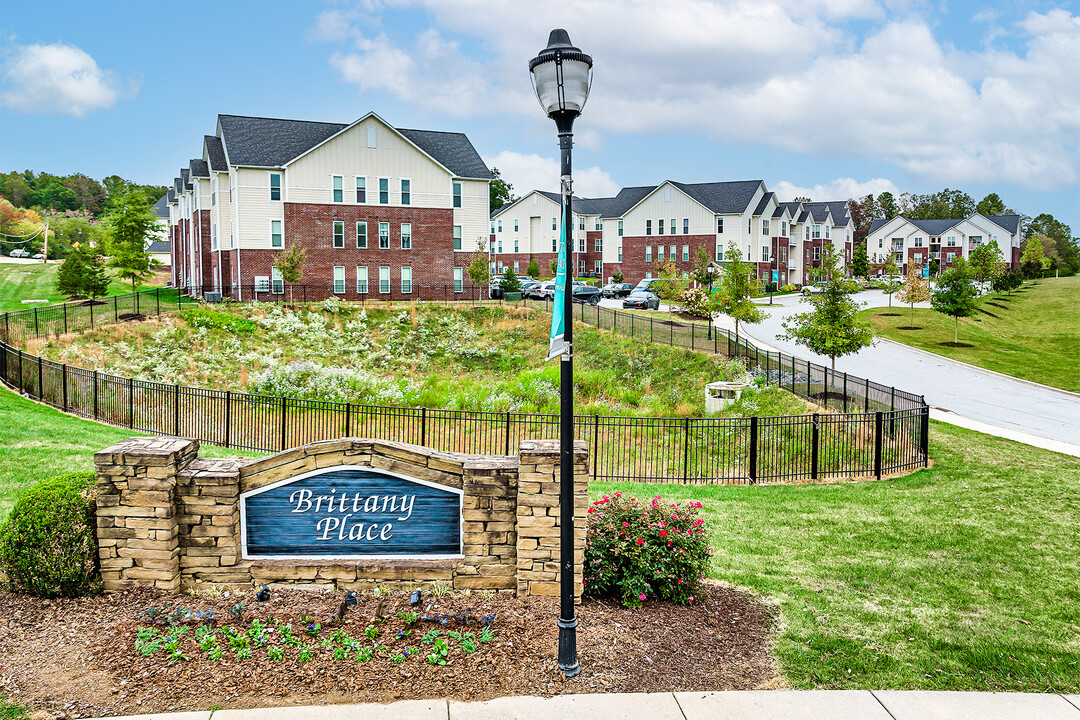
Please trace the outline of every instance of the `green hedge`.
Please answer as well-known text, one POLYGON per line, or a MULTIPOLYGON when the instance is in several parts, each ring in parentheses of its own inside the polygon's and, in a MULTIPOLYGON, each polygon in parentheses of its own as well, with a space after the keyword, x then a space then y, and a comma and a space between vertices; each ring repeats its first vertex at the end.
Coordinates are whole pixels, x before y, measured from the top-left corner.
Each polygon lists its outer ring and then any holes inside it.
POLYGON ((101 587, 97 556, 95 504, 93 497, 94 477, 93 473, 73 473, 44 480, 28 490, 17 502, 0 530, 0 565, 12 589, 44 597, 66 596, 71 597, 96 593, 101 587))

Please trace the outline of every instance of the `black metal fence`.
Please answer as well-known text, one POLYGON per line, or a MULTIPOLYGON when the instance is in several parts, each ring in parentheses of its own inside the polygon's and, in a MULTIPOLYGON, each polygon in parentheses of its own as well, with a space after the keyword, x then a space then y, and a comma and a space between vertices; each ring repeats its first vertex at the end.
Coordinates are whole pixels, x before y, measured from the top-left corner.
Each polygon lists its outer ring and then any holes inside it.
MULTIPOLYGON (((842 412, 780 417, 670 418, 584 415, 575 418, 575 437, 588 442, 593 479, 655 482, 751 484, 770 481, 799 481, 889 474, 925 466, 928 458, 928 408, 922 398, 783 354, 764 352, 715 328, 710 340, 706 324, 672 322, 583 304, 577 319, 607 330, 694 350, 739 356, 770 383, 842 412)), ((61 364, 29 354, 14 346, 32 338, 82 330, 100 324, 172 310, 197 301, 173 290, 162 289, 98 300, 98 304, 70 303, 5 313, 0 324, 0 375, 5 383, 29 396, 72 413, 148 433, 192 437, 214 445, 272 452, 316 441, 355 436, 407 442, 446 451, 482 454, 514 454, 521 440, 558 437, 558 415, 369 406, 247 394, 137 380, 61 364)), ((486 291, 468 302, 503 302, 486 298, 486 291)), ((452 298, 428 297, 431 301, 452 302, 452 298)))

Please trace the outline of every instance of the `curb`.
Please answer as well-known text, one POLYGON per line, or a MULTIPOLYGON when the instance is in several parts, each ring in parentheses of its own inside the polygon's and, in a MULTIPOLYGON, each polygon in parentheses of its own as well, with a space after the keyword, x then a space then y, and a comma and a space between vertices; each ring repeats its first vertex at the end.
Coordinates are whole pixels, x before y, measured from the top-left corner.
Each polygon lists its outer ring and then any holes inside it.
POLYGON ((1069 391, 987 369, 957 360, 896 341, 879 336, 874 336, 881 342, 897 346, 928 357, 965 368, 972 371, 986 374, 1062 395, 1072 399, 1080 400, 1080 393, 1069 391))

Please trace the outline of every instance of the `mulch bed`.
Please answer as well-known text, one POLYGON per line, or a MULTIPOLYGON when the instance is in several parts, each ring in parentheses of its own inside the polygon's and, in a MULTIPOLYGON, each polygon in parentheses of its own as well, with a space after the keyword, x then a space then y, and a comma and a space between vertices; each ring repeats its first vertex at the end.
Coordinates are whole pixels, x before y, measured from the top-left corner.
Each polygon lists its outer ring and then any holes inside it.
MULTIPOLYGON (((744 592, 709 583, 688 607, 652 601, 633 611, 610 601, 587 599, 578 607, 578 648, 582 674, 568 681, 556 667, 558 598, 517 598, 508 593, 476 592, 437 598, 425 594, 417 607, 409 607, 407 594, 361 595, 337 625, 343 595, 295 590, 274 591, 268 602, 254 602, 254 592, 234 593, 231 597, 181 596, 143 590, 85 599, 52 601, 0 592, 0 696, 29 705, 39 718, 68 718, 207 709, 213 706, 240 708, 291 705, 385 702, 409 699, 448 698, 472 701, 512 695, 748 689, 785 686, 768 651, 776 612, 744 592), (192 611, 213 610, 223 657, 215 662, 198 645, 194 632, 200 622, 190 619, 182 648, 190 659, 170 662, 164 650, 144 657, 136 648, 137 631, 152 624, 143 616, 149 606, 174 608, 178 605, 192 611), (282 647, 280 631, 267 633, 268 646, 251 648, 251 659, 238 660, 225 637, 223 625, 247 629, 255 617, 265 622, 269 616, 288 624, 312 651, 312 661, 300 661, 296 647, 286 647, 284 660, 271 661, 268 648, 282 647), (420 640, 432 630, 480 634, 481 616, 494 614, 495 639, 466 655, 459 642, 450 640, 446 665, 431 665, 425 657, 433 648, 420 640), (372 645, 363 635, 369 624, 379 629, 382 648, 369 662, 333 658, 333 648, 319 646, 338 630, 359 641, 358 648, 372 645), (412 609, 433 618, 408 625, 395 613, 412 609), (245 609, 240 624, 228 610, 244 599, 245 609), (304 632, 304 620, 321 624, 318 638, 304 632), (390 658, 408 646, 413 652, 399 664, 390 658), (400 639, 397 631, 409 629, 412 634, 400 639), (374 620, 381 603, 384 619, 374 620)), ((167 632, 170 624, 159 617, 154 627, 167 632)))

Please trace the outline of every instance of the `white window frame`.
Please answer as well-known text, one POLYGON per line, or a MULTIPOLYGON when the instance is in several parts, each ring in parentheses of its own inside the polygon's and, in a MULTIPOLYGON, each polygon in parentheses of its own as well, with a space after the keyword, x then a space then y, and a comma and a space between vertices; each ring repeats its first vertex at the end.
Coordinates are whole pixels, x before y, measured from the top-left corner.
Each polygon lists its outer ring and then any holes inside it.
POLYGON ((354 176, 355 188, 355 194, 354 196, 356 204, 367 204, 367 197, 366 176, 354 176), (362 200, 360 196, 361 192, 364 195, 362 200))
POLYGON ((345 274, 345 266, 333 266, 333 290, 334 294, 345 294, 345 283, 346 279, 345 274), (339 278, 339 273, 340 275, 340 281, 339 278))
POLYGON ((216 252, 219 248, 218 231, 217 223, 211 223, 211 250, 216 252))
POLYGON ((617 237, 623 237, 624 233, 624 221, 619 219, 617 229, 617 237))
POLYGON ((652 236, 652 223, 651 219, 646 219, 645 224, 646 236, 652 236))
POLYGON ((658 219, 657 232, 658 235, 661 236, 665 234, 665 220, 662 218, 658 219))
POLYGON ((390 203, 389 177, 378 177, 378 204, 383 205, 389 205, 390 203), (385 182, 385 191, 383 188, 385 182), (383 198, 385 192, 385 201, 383 198))
POLYGON ((668 256, 673 263, 676 259, 676 245, 669 245, 669 251, 668 256))
POLYGON ((400 204, 404 206, 411 206, 411 178, 400 178, 399 187, 400 185, 400 204))
POLYGON ((400 277, 401 292, 404 294, 412 294, 412 270, 411 266, 402 266, 400 269, 401 276, 400 277))
POLYGON ((762 219, 761 224, 762 237, 768 237, 770 233, 770 223, 769 219, 762 219))
POLYGON ((462 225, 453 225, 453 250, 462 250, 462 225))
POLYGON ((602 237, 598 237, 594 239, 594 252, 598 253, 602 252, 603 244, 602 237))
MULTIPOLYGON (((269 219, 269 239, 271 248, 283 248, 284 244, 283 221, 278 219, 269 219), (278 233, 274 232, 276 223, 278 227, 278 233), (275 243, 275 235, 276 235, 279 242, 275 243)), ((214 238, 212 243, 213 249, 217 250, 216 230, 217 226, 215 222, 213 226, 213 234, 214 238)))
POLYGON ((411 241, 412 236, 411 229, 412 223, 400 223, 400 249, 405 250, 412 250, 411 241))
POLYGON ((367 221, 356 221, 356 249, 367 249, 368 245, 368 240, 367 221), (363 241, 361 245, 361 237, 363 241))
POLYGON ((452 181, 452 208, 463 208, 463 184, 458 181, 452 181))
POLYGON ((724 217, 717 217, 717 234, 724 234, 724 217))
POLYGON ((211 178, 211 193, 212 207, 216 205, 216 200, 218 189, 218 181, 216 175, 211 178))
POLYGON ((378 249, 389 249, 389 222, 379 222, 378 229, 378 249))
POLYGON ((380 294, 389 294, 391 291, 391 283, 390 266, 379 266, 379 290, 380 294))
POLYGON ((284 281, 278 268, 271 266, 271 294, 284 294, 284 281))
POLYGON ((689 262, 689 245, 684 244, 682 247, 682 262, 689 262))
POLYGON ((279 172, 268 172, 268 193, 269 201, 274 202, 280 202, 283 198, 283 174, 279 172), (278 197, 274 198, 274 192, 275 188, 273 182, 276 177, 278 181, 277 191, 278 197))
POLYGON ((331 180, 332 202, 336 204, 340 204, 344 202, 344 175, 331 175, 331 180))
POLYGON ((345 234, 344 225, 345 225, 344 221, 338 220, 334 220, 332 224, 332 247, 335 249, 343 249, 345 244, 344 241, 345 234))
POLYGON ((463 292, 464 268, 462 267, 453 267, 453 292, 458 293, 463 292))
POLYGON ((376 148, 376 128, 370 125, 367 129, 367 148, 376 148))
POLYGON ((369 291, 368 274, 368 270, 367 266, 357 266, 357 294, 367 294, 369 291))
POLYGON ((621 244, 620 244, 617 249, 617 261, 621 263, 623 260, 623 248, 621 244))
POLYGON ((514 219, 514 231, 515 233, 519 232, 519 219, 514 219))

